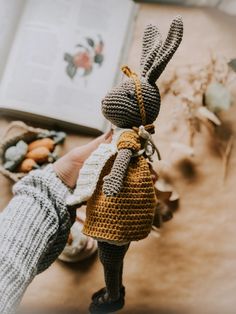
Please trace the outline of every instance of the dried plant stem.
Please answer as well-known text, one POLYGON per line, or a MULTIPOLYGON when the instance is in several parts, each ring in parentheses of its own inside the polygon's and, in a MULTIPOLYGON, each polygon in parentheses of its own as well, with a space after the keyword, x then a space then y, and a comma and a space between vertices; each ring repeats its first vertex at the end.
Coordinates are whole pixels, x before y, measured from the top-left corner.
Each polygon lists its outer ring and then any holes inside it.
POLYGON ((209 133, 212 137, 215 137, 215 127, 212 122, 211 122, 208 120, 200 119, 202 125, 204 125, 209 133))
POLYGON ((188 122, 189 124, 189 146, 192 147, 194 146, 194 139, 195 133, 195 129, 193 125, 193 122, 190 118, 188 122))
POLYGON ((233 136, 231 136, 228 141, 226 147, 225 152, 224 152, 222 157, 223 167, 223 181, 225 182, 226 179, 228 166, 230 154, 231 154, 233 145, 233 136))

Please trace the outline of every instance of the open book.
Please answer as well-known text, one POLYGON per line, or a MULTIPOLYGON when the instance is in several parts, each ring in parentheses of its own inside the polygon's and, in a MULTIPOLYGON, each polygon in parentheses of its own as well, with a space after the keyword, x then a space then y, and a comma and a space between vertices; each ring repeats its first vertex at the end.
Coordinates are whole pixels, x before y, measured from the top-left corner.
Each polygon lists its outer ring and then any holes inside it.
POLYGON ((63 125, 91 132, 106 131, 107 123, 101 112, 101 101, 107 92, 115 83, 120 74, 119 68, 128 45, 128 39, 131 33, 131 27, 136 9, 132 0, 12 0, 0 0, 0 113, 5 113, 13 115, 17 118, 25 118, 42 122, 49 122, 52 126, 63 125))

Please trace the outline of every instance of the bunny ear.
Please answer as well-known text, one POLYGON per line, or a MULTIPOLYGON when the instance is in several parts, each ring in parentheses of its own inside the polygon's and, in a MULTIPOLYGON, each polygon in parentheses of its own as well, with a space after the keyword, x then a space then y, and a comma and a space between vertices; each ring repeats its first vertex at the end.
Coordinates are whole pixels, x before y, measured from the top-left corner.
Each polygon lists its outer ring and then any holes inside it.
POLYGON ((153 63, 158 52, 158 51, 162 44, 161 35, 157 27, 153 25, 150 24, 146 26, 143 37, 142 49, 141 62, 140 61, 141 69, 141 76, 145 76, 148 70, 149 70, 153 63))
POLYGON ((157 53, 154 61, 152 65, 149 69, 145 76, 147 79, 151 84, 155 83, 176 51, 180 44, 183 36, 183 22, 181 17, 177 16, 172 22, 166 39, 164 43, 157 53))

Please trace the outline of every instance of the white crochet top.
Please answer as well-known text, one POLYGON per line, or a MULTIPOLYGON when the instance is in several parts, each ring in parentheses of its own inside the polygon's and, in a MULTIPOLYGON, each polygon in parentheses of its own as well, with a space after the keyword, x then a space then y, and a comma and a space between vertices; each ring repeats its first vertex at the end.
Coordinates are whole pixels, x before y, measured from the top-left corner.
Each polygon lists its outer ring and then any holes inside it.
POLYGON ((74 205, 82 203, 88 200, 92 195, 96 188, 97 183, 99 179, 100 174, 106 163, 111 157, 117 153, 117 143, 120 137, 123 132, 129 131, 132 129, 127 129, 115 128, 113 134, 111 143, 107 144, 100 144, 99 146, 90 156, 84 163, 80 171, 75 190, 74 190, 73 194, 68 196, 66 200, 67 205, 74 205))

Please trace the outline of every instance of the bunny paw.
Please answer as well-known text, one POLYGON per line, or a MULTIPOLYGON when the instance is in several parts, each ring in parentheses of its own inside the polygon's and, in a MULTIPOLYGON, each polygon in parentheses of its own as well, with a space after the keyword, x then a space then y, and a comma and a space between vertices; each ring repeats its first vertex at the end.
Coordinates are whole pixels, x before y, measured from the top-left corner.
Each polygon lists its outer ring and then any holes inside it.
POLYGON ((115 180, 110 176, 108 175, 104 177, 103 192, 107 197, 110 197, 115 196, 119 193, 120 189, 120 188, 116 180, 115 180))

